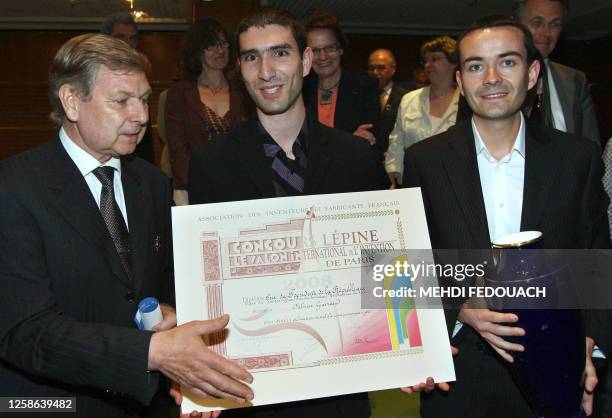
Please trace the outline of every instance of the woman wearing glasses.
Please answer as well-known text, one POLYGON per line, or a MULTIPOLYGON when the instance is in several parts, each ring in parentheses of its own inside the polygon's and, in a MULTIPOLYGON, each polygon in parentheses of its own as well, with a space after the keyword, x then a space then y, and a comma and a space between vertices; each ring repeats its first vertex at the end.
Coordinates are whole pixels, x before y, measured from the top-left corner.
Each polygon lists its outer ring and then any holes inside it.
POLYGON ((366 139, 373 145, 376 141, 376 136, 380 113, 380 104, 377 80, 371 77, 353 74, 341 68, 341 57, 346 46, 347 40, 340 28, 336 17, 330 13, 316 11, 310 14, 306 19, 305 24, 307 35, 307 44, 313 51, 313 59, 312 72, 304 81, 303 93, 306 106, 310 115, 317 117, 318 121, 325 125, 346 131, 366 139))
POLYGON ((187 190, 189 161, 193 147, 201 146, 218 136, 224 135, 248 117, 252 110, 250 98, 245 93, 234 71, 227 71, 230 57, 230 46, 228 33, 218 21, 212 18, 207 18, 193 24, 183 39, 180 67, 182 71, 182 80, 168 90, 165 115, 166 130, 173 176, 174 197, 176 204, 188 204, 187 190))

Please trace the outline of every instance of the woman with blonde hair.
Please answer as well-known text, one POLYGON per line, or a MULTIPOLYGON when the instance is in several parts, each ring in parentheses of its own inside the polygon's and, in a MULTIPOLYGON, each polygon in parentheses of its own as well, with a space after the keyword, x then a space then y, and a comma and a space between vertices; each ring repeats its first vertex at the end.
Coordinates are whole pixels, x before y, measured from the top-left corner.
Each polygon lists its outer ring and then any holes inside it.
POLYGON ((429 137, 445 131, 457 122, 459 113, 460 92, 455 83, 455 72, 457 68, 456 55, 456 41, 447 36, 441 36, 424 43, 421 48, 421 53, 424 69, 429 79, 431 84, 422 88, 410 92, 403 97, 398 110, 396 122, 393 130, 389 137, 389 145, 385 160, 385 167, 392 183, 391 188, 396 188, 402 181, 404 150, 415 143, 429 137))

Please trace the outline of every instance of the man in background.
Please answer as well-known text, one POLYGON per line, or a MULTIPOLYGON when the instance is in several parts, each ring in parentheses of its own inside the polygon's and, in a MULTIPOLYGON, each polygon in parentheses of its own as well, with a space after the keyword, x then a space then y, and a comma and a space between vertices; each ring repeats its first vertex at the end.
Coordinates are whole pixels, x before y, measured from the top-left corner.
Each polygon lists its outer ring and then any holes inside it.
POLYGON ((368 60, 368 74, 378 80, 378 84, 380 95, 381 114, 380 119, 378 143, 382 151, 386 152, 389 142, 389 135, 392 131, 394 127, 397 115, 398 108, 402 98, 408 91, 392 81, 396 71, 396 62, 395 57, 391 51, 384 49, 378 49, 371 53, 368 60))
POLYGON ((554 51, 563 28, 567 4, 567 0, 520 0, 516 2, 515 17, 529 29, 533 36, 535 45, 544 59, 542 84, 538 89, 541 118, 547 126, 590 139, 601 145, 596 115, 586 77, 584 73, 570 67, 551 61, 549 57, 554 51))

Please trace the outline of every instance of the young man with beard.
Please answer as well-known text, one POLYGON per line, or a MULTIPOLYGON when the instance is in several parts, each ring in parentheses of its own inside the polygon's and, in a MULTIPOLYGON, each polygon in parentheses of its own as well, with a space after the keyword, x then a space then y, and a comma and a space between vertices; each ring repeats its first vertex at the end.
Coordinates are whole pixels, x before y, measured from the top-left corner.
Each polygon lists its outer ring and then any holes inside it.
MULTIPOLYGON (((515 232, 534 230, 543 232, 543 248, 568 249, 609 248, 606 212, 608 201, 602 186, 603 166, 596 146, 592 141, 526 122, 520 110, 528 89, 535 85, 540 67, 532 37, 527 28, 513 20, 489 18, 470 26, 458 39, 459 69, 456 74, 457 82, 473 113, 471 121, 456 125, 444 133, 418 143, 406 151, 404 166, 405 186, 422 188, 432 246, 439 249, 488 249, 493 239, 515 232)), ((436 390, 422 396, 421 413, 423 417, 468 417, 472 418, 499 417, 525 418, 535 416, 507 369, 507 362, 513 362, 512 351, 522 351, 524 347, 507 341, 504 337, 524 335, 524 330, 510 325, 518 320, 516 315, 471 308, 469 300, 458 311, 446 310, 447 322, 452 337, 451 344, 457 346, 459 353, 455 358, 456 381, 447 393, 436 390)), ((592 391, 597 381, 590 357, 593 341, 587 337, 586 378, 582 409, 590 414, 592 405, 592 391)))
MULTIPOLYGON (((302 98, 303 77, 311 70, 312 50, 307 48, 302 24, 286 12, 274 9, 263 9, 245 18, 238 26, 237 37, 240 70, 247 89, 257 107, 256 115, 225 137, 214 141, 206 148, 193 154, 190 167, 189 192, 191 202, 195 204, 316 194, 350 192, 373 190, 380 187, 378 180, 385 177, 377 160, 377 154, 366 142, 347 133, 324 126, 308 116, 302 98)), ((343 396, 224 412, 227 416, 290 417, 336 416, 369 417, 370 413, 367 394, 343 396)))

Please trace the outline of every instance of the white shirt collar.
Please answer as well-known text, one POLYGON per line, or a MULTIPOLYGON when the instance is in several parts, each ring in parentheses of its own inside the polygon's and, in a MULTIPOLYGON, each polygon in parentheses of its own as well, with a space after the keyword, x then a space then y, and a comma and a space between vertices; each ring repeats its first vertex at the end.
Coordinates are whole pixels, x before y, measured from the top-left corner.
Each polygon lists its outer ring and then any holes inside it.
POLYGON ((74 162, 83 176, 87 176, 89 174, 95 169, 101 166, 110 166, 114 168, 121 174, 121 164, 120 159, 113 157, 104 164, 100 164, 100 162, 80 147, 68 136, 63 127, 61 127, 59 134, 60 140, 67 153, 74 162))
MULTIPOLYGON (((525 128, 524 117, 521 111, 520 114, 520 125, 519 130, 515 139, 511 153, 504 157, 503 160, 507 159, 512 154, 516 151, 519 155, 525 158, 525 128)), ((474 134, 476 149, 476 154, 478 155, 482 153, 485 158, 490 161, 495 161, 495 159, 490 153, 478 131, 477 127, 475 124, 473 117, 472 117, 471 121, 473 133, 474 134)))
POLYGON ((394 81, 390 80, 381 91, 381 95, 385 95, 385 96, 390 94, 393 86, 393 82, 394 81))

